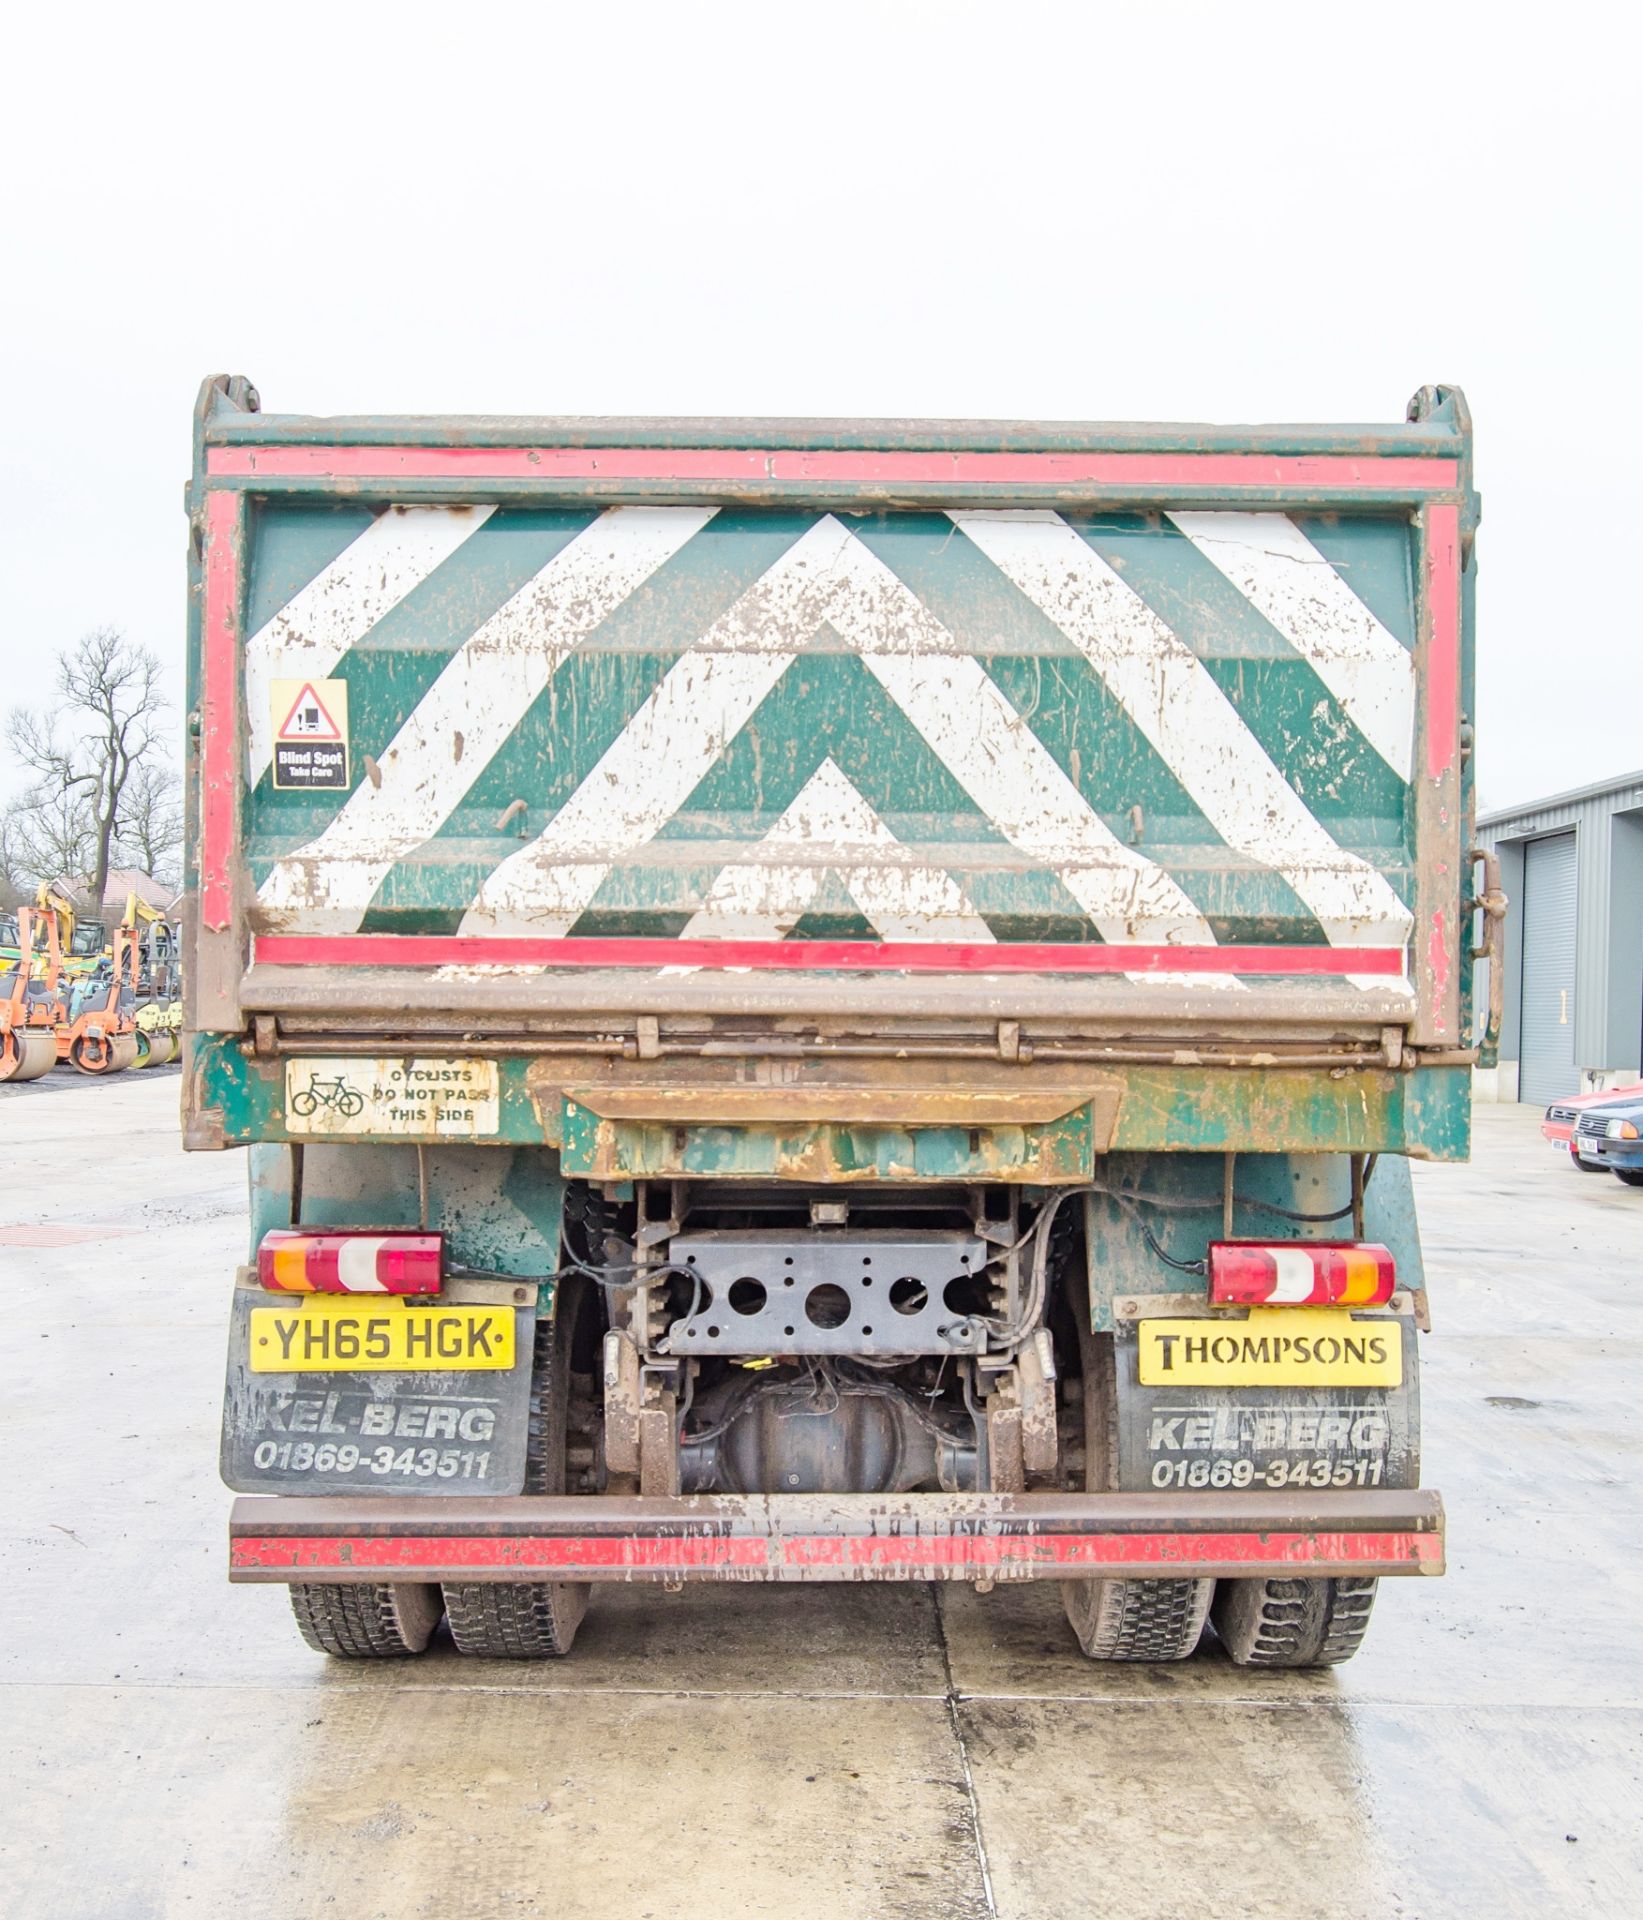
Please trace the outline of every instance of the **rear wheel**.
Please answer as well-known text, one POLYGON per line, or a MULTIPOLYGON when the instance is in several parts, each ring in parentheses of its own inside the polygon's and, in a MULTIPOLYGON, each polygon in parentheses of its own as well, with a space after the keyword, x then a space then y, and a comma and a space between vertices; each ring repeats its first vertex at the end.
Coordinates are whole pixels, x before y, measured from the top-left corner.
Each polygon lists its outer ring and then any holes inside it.
MULTIPOLYGON (((463 1653, 499 1659, 559 1658, 568 1653, 585 1612, 590 1587, 586 1583, 446 1583, 443 1593, 453 1640, 463 1653)), ((590 1334, 594 1334, 592 1291, 580 1279, 561 1282, 552 1319, 537 1324, 525 1493, 548 1495, 568 1492, 567 1439, 577 1370, 584 1367, 590 1334)), ((574 1394, 578 1405, 591 1404, 591 1394, 574 1394)))
POLYGON ((1306 1668, 1336 1665, 1355 1655, 1368 1629, 1377 1582, 1372 1576, 1351 1578, 1275 1580, 1223 1580, 1219 1585, 1211 1617, 1231 1660, 1238 1665, 1277 1668, 1306 1668))
POLYGON ((303 1638, 313 1650, 337 1657, 362 1658, 400 1657, 423 1652, 443 1612, 440 1588, 436 1584, 364 1585, 293 1584, 289 1590, 292 1609, 303 1638))
MULTIPOLYGON (((1181 1660, 1191 1655, 1199 1642, 1215 1588, 1213 1580, 1070 1580, 1062 1583, 1063 1606, 1084 1653, 1095 1660, 1157 1662, 1181 1660)), ((1086 1282, 1075 1272, 1068 1290, 1082 1364, 1087 1491, 1113 1491, 1117 1482, 1117 1399, 1114 1345, 1111 1335, 1096 1335, 1091 1328, 1086 1282)))

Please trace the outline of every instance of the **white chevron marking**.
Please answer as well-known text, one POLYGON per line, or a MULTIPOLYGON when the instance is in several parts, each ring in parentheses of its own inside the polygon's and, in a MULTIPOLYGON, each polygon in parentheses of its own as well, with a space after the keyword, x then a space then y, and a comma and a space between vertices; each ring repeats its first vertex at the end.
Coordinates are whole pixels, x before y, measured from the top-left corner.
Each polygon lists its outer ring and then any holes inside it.
POLYGON ((790 664, 783 654, 689 653, 681 657, 538 839, 493 870, 461 925, 461 933, 564 935, 586 908, 617 858, 648 842, 684 802, 790 664))
POLYGON ((249 782, 254 785, 268 768, 272 754, 271 683, 276 679, 320 679, 328 676, 349 649, 480 528, 496 509, 486 505, 455 508, 388 508, 245 643, 245 672, 249 782))
POLYGON ((613 864, 647 841, 675 813, 809 639, 824 624, 854 648, 983 813, 1015 847, 1053 868, 1108 940, 1214 944, 1211 927, 1167 872, 1114 837, 985 671, 897 576, 832 516, 823 517, 676 664, 540 838, 492 872, 462 924, 462 933, 565 933, 594 895, 613 864))
POLYGON ((1374 866, 1339 847, 1288 784, 1200 661, 1072 527, 1051 511, 953 512, 951 518, 1000 570, 1072 640, 1229 846, 1280 873, 1314 914, 1333 945, 1406 946, 1412 915, 1374 866))
POLYGON ((830 516, 814 525, 683 654, 537 840, 503 862, 489 875, 461 925, 462 933, 564 935, 584 910, 618 858, 644 844, 674 815, 793 661, 798 646, 821 623, 831 596, 841 539, 854 545, 830 516))
POLYGON ((1351 722, 1404 782, 1411 778, 1416 687, 1413 656, 1351 590, 1344 578, 1288 517, 1278 513, 1175 512, 1168 517, 1315 670, 1351 722))
POLYGON ((838 873, 847 891, 881 938, 890 941, 948 940, 975 943, 992 942, 992 933, 961 887, 945 869, 926 863, 900 841, 829 756, 745 860, 722 868, 703 906, 683 929, 682 938, 782 939, 814 903, 829 872, 838 873))
POLYGON ((434 835, 512 733, 565 658, 712 518, 716 508, 623 508, 609 509, 567 545, 459 647, 380 758, 380 783, 363 780, 321 835, 279 862, 259 891, 260 904, 271 910, 303 910, 305 924, 322 922, 330 932, 355 930, 382 879, 402 856, 434 835))

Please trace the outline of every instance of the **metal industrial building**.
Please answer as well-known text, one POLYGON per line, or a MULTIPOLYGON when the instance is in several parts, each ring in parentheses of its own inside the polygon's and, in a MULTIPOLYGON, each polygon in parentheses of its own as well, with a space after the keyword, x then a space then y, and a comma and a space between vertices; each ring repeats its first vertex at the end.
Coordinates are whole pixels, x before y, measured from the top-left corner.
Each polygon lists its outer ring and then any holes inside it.
POLYGON ((1509 905, 1505 928, 1504 1009, 1498 1073, 1479 1075, 1479 1096, 1537 1103, 1638 1078, 1643 1059, 1643 771, 1480 817, 1476 843, 1499 854, 1509 905))

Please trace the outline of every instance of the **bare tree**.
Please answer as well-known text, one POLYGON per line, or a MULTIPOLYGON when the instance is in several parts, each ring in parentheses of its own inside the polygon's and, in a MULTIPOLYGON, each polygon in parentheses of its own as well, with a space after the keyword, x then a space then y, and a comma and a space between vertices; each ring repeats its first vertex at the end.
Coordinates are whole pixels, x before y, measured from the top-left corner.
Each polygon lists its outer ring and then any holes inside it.
POLYGON ((9 727, 11 743, 23 762, 39 776, 35 792, 40 800, 79 798, 90 818, 91 846, 86 866, 89 918, 101 919, 108 873, 130 781, 141 764, 163 750, 157 722, 164 706, 158 658, 111 626, 89 631, 58 659, 55 709, 45 717, 29 709, 13 714, 9 727))
POLYGON ((42 781, 22 795, 0 823, 1 863, 15 884, 31 894, 40 882, 76 881, 88 872, 96 844, 96 825, 83 793, 78 788, 52 789, 42 781))
POLYGON ((9 909, 26 902, 29 896, 31 872, 18 823, 11 814, 0 815, 0 909, 9 909))
POLYGON ((151 755, 136 764, 125 790, 116 829, 116 850, 120 857, 167 884, 180 884, 180 856, 183 828, 181 781, 174 767, 151 755))

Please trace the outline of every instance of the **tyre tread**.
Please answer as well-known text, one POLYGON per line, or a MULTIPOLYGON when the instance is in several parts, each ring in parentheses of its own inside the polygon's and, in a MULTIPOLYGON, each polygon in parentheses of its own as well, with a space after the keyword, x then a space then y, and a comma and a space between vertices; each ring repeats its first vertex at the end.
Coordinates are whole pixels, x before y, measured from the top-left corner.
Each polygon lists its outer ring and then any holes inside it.
POLYGON ((392 1585, 294 1583, 289 1589, 291 1606, 302 1638, 315 1651, 343 1658, 380 1658, 403 1657, 421 1652, 426 1640, 413 1645, 402 1629, 400 1612, 392 1585))
MULTIPOLYGON (((445 1609, 453 1641, 464 1655, 508 1659, 561 1658, 568 1654, 586 1608, 589 1589, 586 1583, 445 1583, 445 1609)), ((553 1317, 536 1321, 524 1492, 540 1496, 565 1493, 564 1422, 571 1387, 570 1356, 572 1327, 561 1328, 559 1308, 567 1308, 568 1295, 562 1292, 553 1317)))
MULTIPOLYGON (((1212 1579, 1144 1580, 1109 1578, 1063 1582, 1063 1606, 1085 1655, 1094 1660, 1166 1663, 1191 1657, 1199 1642, 1216 1587, 1212 1579)), ((1111 1340, 1097 1337, 1090 1326, 1085 1287, 1075 1282, 1071 1290, 1085 1381, 1086 1407, 1086 1489, 1095 1493, 1117 1486, 1118 1422, 1115 1362, 1111 1340)))
POLYGON ((1378 1581, 1370 1576, 1353 1577, 1222 1581, 1213 1611, 1215 1626, 1235 1665, 1295 1669, 1337 1665, 1351 1658, 1361 1646, 1369 1625, 1378 1581))

